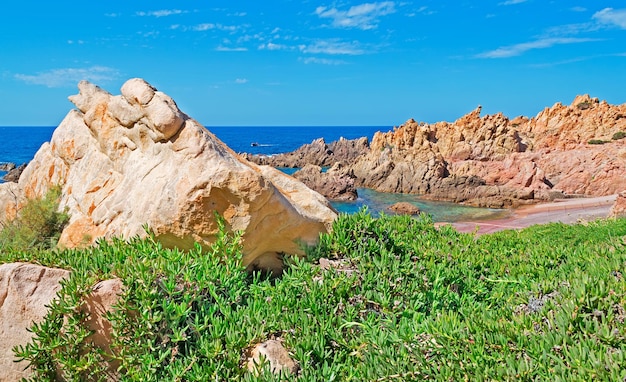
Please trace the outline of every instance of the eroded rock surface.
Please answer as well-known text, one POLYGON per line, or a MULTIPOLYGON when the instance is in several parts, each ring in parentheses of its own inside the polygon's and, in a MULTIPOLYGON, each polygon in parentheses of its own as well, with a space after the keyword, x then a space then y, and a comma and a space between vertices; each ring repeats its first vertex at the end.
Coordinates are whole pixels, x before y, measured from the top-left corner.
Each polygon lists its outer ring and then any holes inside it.
POLYGON ((626 217, 626 191, 620 192, 617 196, 616 200, 609 213, 609 217, 617 218, 621 218, 626 217))
POLYGON ((388 209, 397 214, 408 215, 419 215, 421 211, 418 207, 408 202, 397 202, 399 203, 395 203, 389 207, 390 208, 388 209))
POLYGON ((23 172, 27 165, 28 164, 24 163, 19 166, 11 168, 4 176, 2 179, 6 182, 13 182, 17 183, 22 172, 23 172))
POLYGON ((16 208, 27 198, 41 197, 54 185, 62 186, 61 208, 68 208, 71 219, 61 236, 60 244, 67 247, 89 244, 99 238, 144 236, 146 224, 166 247, 190 248, 196 242, 206 246, 214 241, 218 229, 215 212, 223 216, 229 229, 243 232, 244 263, 252 267, 277 269, 281 266, 280 253, 302 254, 302 245, 316 242, 320 232, 328 231, 336 213, 324 198, 295 179, 267 166, 258 166, 243 159, 197 122, 180 111, 173 100, 141 79, 131 79, 122 86, 121 95, 115 96, 86 81, 79 83, 80 94, 69 97, 78 109, 70 111, 54 132, 51 141, 43 145, 24 171, 17 185, 0 184, 0 220, 14 216, 16 208))
POLYGON ((559 103, 542 111, 534 118, 518 117, 511 120, 500 113, 481 117, 481 107, 453 122, 421 123, 411 120, 389 132, 375 134, 368 153, 358 158, 351 168, 356 177, 356 186, 373 188, 379 191, 423 194, 427 198, 459 202, 488 207, 506 207, 570 196, 600 196, 614 194, 626 188, 626 139, 618 139, 626 130, 626 105, 613 105, 585 95, 576 97, 569 107, 559 103))
POLYGON ((302 146, 292 152, 273 155, 273 156, 245 154, 246 158, 255 163, 274 167, 291 168, 302 168, 309 164, 311 164, 322 167, 330 167, 339 162, 347 164, 351 164, 360 156, 369 151, 369 140, 365 137, 356 139, 350 140, 343 138, 327 144, 323 138, 317 139, 310 143, 302 146))
POLYGON ((0 381, 18 381, 30 375, 31 370, 23 370, 28 366, 27 362, 14 362, 16 358, 12 350, 13 346, 24 345, 32 338, 32 334, 28 330, 32 324, 41 322, 48 311, 47 307, 55 298, 57 292, 61 289, 60 281, 68 277, 70 272, 60 269, 46 268, 41 266, 24 263, 9 263, 0 265, 0 339, 0 381))
POLYGON ((344 171, 344 166, 341 162, 337 162, 334 166, 329 169, 324 173, 321 167, 312 164, 308 164, 293 174, 295 178, 301 181, 310 188, 315 190, 330 200, 337 201, 348 201, 357 200, 358 194, 355 185, 355 177, 350 173, 344 171))
MULTIPOLYGON (((348 150, 358 154, 342 161, 345 166, 344 172, 354 175, 355 186, 370 188, 383 192, 419 194, 428 199, 444 200, 486 207, 507 207, 574 196, 601 196, 614 194, 626 188, 626 105, 612 105, 586 95, 576 97, 570 105, 557 104, 545 109, 532 118, 522 116, 510 119, 501 113, 481 116, 481 106, 453 122, 439 122, 431 124, 410 120, 388 132, 377 132, 367 148, 358 145, 348 150)), ((326 165, 339 151, 320 139, 291 153, 254 159, 278 167, 303 167, 307 164, 326 165)))

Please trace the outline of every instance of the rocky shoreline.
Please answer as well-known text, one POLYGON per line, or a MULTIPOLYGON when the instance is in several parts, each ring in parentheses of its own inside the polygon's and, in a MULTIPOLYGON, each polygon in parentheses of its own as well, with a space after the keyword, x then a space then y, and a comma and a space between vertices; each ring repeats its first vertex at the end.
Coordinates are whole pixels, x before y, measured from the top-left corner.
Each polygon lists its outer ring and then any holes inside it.
MULTIPOLYGON (((542 111, 532 118, 522 116, 511 119, 500 113, 481 117, 481 106, 452 123, 444 122, 429 124, 411 119, 391 131, 375 133, 371 143, 365 138, 327 143, 321 138, 290 153, 268 156, 244 154, 245 158, 255 163, 279 167, 303 168, 309 164, 322 167, 333 166, 334 171, 318 176, 315 182, 310 181, 306 184, 332 200, 343 193, 327 193, 330 183, 369 188, 382 192, 419 194, 422 198, 493 208, 509 208, 561 199, 612 195, 626 189, 626 104, 615 105, 584 95, 577 96, 570 105, 557 104, 542 111)), ((303 177, 303 173, 295 172, 295 178, 303 177)))

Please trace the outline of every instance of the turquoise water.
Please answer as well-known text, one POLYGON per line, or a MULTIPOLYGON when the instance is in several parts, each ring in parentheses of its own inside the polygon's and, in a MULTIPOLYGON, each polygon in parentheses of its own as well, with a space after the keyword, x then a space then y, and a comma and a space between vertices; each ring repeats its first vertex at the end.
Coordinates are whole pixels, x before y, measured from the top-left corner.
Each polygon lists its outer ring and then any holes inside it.
POLYGON ((381 212, 388 214, 393 214, 387 209, 392 205, 398 202, 408 202, 416 206, 423 212, 431 215, 434 222, 448 222, 477 220, 501 218, 507 215, 508 211, 500 209, 480 208, 462 205, 446 202, 439 202, 420 199, 419 195, 383 193, 368 189, 361 188, 357 190, 359 196, 357 200, 352 202, 332 202, 332 204, 339 212, 351 214, 356 212, 366 206, 372 214, 377 215, 381 212))

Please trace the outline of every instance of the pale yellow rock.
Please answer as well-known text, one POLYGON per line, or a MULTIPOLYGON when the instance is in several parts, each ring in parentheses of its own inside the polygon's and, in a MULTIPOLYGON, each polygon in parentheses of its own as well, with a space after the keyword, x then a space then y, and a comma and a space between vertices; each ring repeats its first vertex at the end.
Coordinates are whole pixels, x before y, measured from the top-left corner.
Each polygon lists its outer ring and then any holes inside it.
POLYGON ((84 81, 79 84, 80 93, 69 98, 79 109, 70 111, 55 131, 50 143, 44 144, 24 172, 17 187, 0 184, 0 220, 4 219, 11 208, 11 200, 42 196, 54 184, 62 187, 61 208, 67 208, 71 218, 61 237, 60 244, 67 247, 89 244, 99 238, 145 236, 144 225, 148 225, 163 244, 169 247, 190 248, 197 242, 206 247, 214 241, 218 230, 215 218, 216 212, 225 218, 229 230, 242 232, 245 264, 251 267, 279 269, 282 254, 303 254, 303 245, 314 244, 320 233, 329 230, 337 214, 324 198, 293 178, 271 168, 257 166, 241 158, 205 128, 179 110, 173 100, 141 79, 131 79, 122 86, 122 95, 114 96, 94 85, 84 81))
POLYGON ((48 311, 47 306, 56 298, 56 294, 60 289, 60 281, 69 276, 69 272, 61 269, 46 268, 38 265, 23 263, 9 263, 0 265, 0 381, 8 382, 17 381, 29 376, 32 372, 24 369, 29 365, 26 361, 15 362, 16 358, 11 348, 20 345, 25 346, 32 337, 32 333, 27 330, 32 324, 41 322, 48 311))
POLYGON ((280 340, 267 340, 266 342, 260 343, 253 347, 247 365, 248 370, 257 375, 266 361, 269 365, 271 372, 275 374, 288 373, 296 373, 298 370, 298 364, 292 359, 280 340))
MULTIPOLYGON (((16 346, 24 346, 32 340, 33 334, 27 330, 35 323, 41 322, 49 310, 48 306, 52 304, 61 288, 60 282, 70 276, 70 272, 62 269, 50 268, 28 263, 8 263, 0 265, 0 381, 7 382, 18 381, 33 374, 26 361, 15 362, 16 358, 12 349, 16 346)), ((94 333, 84 340, 103 350, 105 354, 112 354, 112 324, 104 317, 111 311, 123 289, 123 285, 120 279, 112 279, 102 281, 93 286, 88 295, 84 298, 81 310, 87 313, 86 327, 94 333)), ((103 375, 106 381, 119 381, 118 362, 107 358, 107 369, 103 375)))

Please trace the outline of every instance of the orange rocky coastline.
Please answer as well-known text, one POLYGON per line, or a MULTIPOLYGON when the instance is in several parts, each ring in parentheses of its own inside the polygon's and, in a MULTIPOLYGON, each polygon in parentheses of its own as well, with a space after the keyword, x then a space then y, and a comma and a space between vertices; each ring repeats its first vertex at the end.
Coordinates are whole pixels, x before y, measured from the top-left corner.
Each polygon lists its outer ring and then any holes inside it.
MULTIPOLYGON (((522 116, 511 119, 501 113, 481 116, 481 106, 453 122, 423 123, 411 119, 391 131, 376 133, 367 149, 363 149, 357 157, 343 158, 331 149, 332 143, 326 146, 333 154, 333 160, 343 162, 342 173, 354 179, 355 186, 369 188, 382 192, 419 194, 427 199, 442 200, 484 207, 509 208, 573 197, 591 197, 613 195, 626 189, 626 114, 626 104, 612 105, 586 95, 576 97, 570 105, 557 104, 543 110, 532 118, 522 116)), ((282 167, 302 167, 302 158, 308 158, 309 163, 318 165, 329 160, 324 149, 316 148, 318 155, 307 155, 305 145, 298 152, 299 163, 289 163, 290 154, 274 158, 247 158, 265 164, 275 165, 272 161, 279 160, 282 167)))
POLYGON ((432 124, 418 123, 411 119, 391 132, 375 134, 368 154, 360 158, 351 168, 359 181, 360 186, 373 188, 380 191, 419 193, 431 198, 488 207, 510 207, 572 196, 602 196, 614 194, 626 189, 626 140, 617 138, 626 133, 626 104, 615 106, 586 95, 577 97, 569 107, 558 103, 551 108, 547 108, 533 118, 518 117, 512 120, 501 114, 480 116, 480 107, 452 123, 442 122, 432 124))

